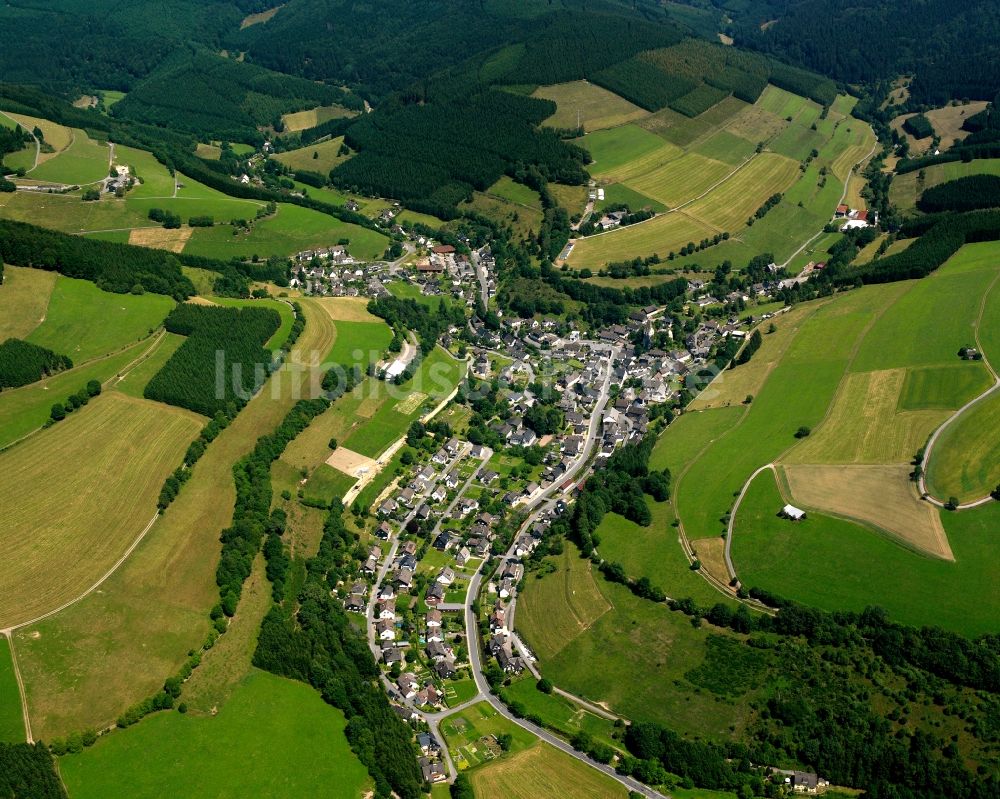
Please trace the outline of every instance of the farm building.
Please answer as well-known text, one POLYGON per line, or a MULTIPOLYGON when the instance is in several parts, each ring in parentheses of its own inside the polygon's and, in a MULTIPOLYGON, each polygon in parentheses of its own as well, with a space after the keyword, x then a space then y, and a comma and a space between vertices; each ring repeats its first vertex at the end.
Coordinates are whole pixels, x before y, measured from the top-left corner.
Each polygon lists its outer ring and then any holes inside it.
POLYGON ((806 517, 806 512, 790 504, 787 504, 782 508, 781 515, 794 521, 799 521, 806 517))

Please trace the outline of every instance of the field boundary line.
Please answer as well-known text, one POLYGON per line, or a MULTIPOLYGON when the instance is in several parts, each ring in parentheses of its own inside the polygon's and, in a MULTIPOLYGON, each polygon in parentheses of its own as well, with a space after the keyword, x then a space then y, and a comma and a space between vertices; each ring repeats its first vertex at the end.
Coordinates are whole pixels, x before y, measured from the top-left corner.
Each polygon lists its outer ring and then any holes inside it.
POLYGON ((31 728, 30 718, 28 710, 26 691, 17 660, 12 632, 12 630, 3 630, 2 633, 7 640, 11 657, 12 665, 19 691, 24 729, 27 744, 34 744, 31 728))
MULTIPOLYGON (((981 344, 980 331, 987 301, 1000 279, 1000 271, 998 271, 981 299, 975 327, 974 337, 983 362, 994 378, 993 385, 958 409, 932 433, 925 447, 922 466, 926 466, 930 460, 934 445, 941 433, 963 414, 1000 389, 1000 376, 990 362, 981 344)), ((922 468, 919 478, 918 487, 922 495, 930 502, 938 507, 945 507, 945 503, 931 494, 926 483, 926 468, 922 468)), ((984 497, 957 505, 956 510, 972 509, 994 500, 990 493, 984 497)))
POLYGON ((0 631, 9 636, 15 631, 21 628, 33 625, 61 612, 85 598, 97 589, 113 575, 138 546, 155 523, 161 517, 158 511, 150 520, 124 553, 110 568, 107 572, 85 591, 76 597, 67 601, 58 607, 30 620, 13 625, 0 631))

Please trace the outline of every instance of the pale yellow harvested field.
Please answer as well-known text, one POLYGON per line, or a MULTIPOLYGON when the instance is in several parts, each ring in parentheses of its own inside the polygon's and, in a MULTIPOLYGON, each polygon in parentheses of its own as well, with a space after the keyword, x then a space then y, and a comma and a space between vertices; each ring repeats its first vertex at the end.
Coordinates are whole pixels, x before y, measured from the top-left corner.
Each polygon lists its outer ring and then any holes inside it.
POLYGON ((848 374, 840 387, 828 416, 816 430, 781 458, 786 463, 808 463, 847 464, 851 463, 892 464, 907 463, 922 446, 932 431, 952 413, 945 410, 896 411, 899 396, 904 384, 906 369, 898 369, 848 374))
POLYGON ((773 194, 785 191, 796 179, 799 173, 798 164, 792 159, 772 153, 762 153, 754 158, 705 197, 684 208, 686 213, 722 231, 735 231, 743 228, 747 220, 773 194))
POLYGON ((168 229, 160 227, 151 227, 149 228, 140 228, 131 230, 129 236, 129 244, 133 245, 165 250, 175 253, 181 253, 195 230, 189 227, 183 227, 176 229, 168 229))
POLYGON ((358 477, 374 468, 376 464, 375 460, 369 457, 351 450, 340 445, 326 460, 326 464, 341 472, 354 477, 358 477))
POLYGON ((243 19, 240 26, 241 30, 254 25, 264 23, 268 21, 276 15, 280 9, 285 6, 282 4, 259 13, 251 14, 243 19))
POLYGON ((625 799, 627 792, 620 783, 549 745, 540 742, 534 747, 491 763, 473 771, 470 778, 477 797, 484 799, 536 799, 540 797, 570 796, 576 799, 625 799))
POLYGON ((314 127, 329 120, 350 116, 354 116, 354 112, 340 106, 333 105, 331 106, 323 106, 303 111, 286 114, 281 117, 287 131, 295 132, 314 127))
POLYGON ((808 510, 813 509, 870 524, 903 543, 933 557, 950 560, 954 558, 937 509, 919 498, 915 486, 908 476, 911 468, 907 465, 861 466, 800 465, 785 466, 781 469, 794 501, 808 510))
POLYGON ((584 80, 540 87, 533 93, 533 97, 551 100, 557 104, 557 112, 544 121, 545 125, 558 128, 575 128, 580 124, 587 132, 620 125, 646 116, 650 113, 608 90, 584 80))
POLYGON ((0 343, 11 337, 25 339, 44 319, 56 278, 56 272, 6 265, 4 269, 4 279, 0 287, 0 343))
POLYGON ((314 302, 324 309, 331 319, 335 321, 362 322, 379 322, 383 320, 367 311, 368 298, 358 297, 346 297, 342 298, 314 298, 314 302))
MULTIPOLYGON (((925 112, 941 142, 940 147, 942 151, 951 147, 955 139, 964 140, 970 133, 962 129, 965 120, 985 109, 988 101, 973 101, 966 105, 951 105, 925 112)), ((931 136, 921 140, 916 140, 910 134, 905 133, 913 154, 922 154, 928 150, 932 141, 931 136)), ((895 118, 891 123, 892 128, 901 132, 904 122, 915 114, 907 114, 895 118)))
POLYGON ((602 181, 608 183, 623 182, 647 177, 652 173, 663 168, 668 164, 681 159, 684 155, 684 151, 679 147, 664 141, 660 146, 645 155, 631 159, 620 166, 604 172, 599 163, 595 163, 594 174, 599 176, 602 181))
POLYGON ((155 514, 157 497, 164 479, 177 465, 202 424, 196 415, 114 392, 102 395, 58 424, 0 455, 0 508, 0 541, 5 555, 0 561, 0 628, 22 623, 56 608, 86 591, 120 558, 155 514))

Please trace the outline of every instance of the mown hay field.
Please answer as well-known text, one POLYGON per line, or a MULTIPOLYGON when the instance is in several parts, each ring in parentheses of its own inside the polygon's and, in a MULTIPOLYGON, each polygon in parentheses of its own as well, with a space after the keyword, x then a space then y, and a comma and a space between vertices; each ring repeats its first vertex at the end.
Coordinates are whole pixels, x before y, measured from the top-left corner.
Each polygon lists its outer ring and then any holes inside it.
POLYGON ((76 393, 92 379, 105 384, 117 375, 125 372, 133 363, 154 355, 160 345, 158 338, 139 342, 126 349, 104 358, 94 360, 71 370, 61 372, 17 389, 8 390, 0 394, 0 447, 4 447, 40 428, 49 419, 51 406, 56 402, 64 402, 70 394, 76 393))
POLYGON ((719 230, 733 232, 744 227, 747 219, 774 194, 782 192, 794 183, 798 173, 798 165, 787 158, 770 153, 764 153, 749 162, 702 199, 685 208, 686 212, 719 230))
POLYGON ((651 170, 637 170, 626 176, 625 181, 630 187, 671 207, 675 207, 694 199, 722 180, 734 170, 730 165, 693 153, 686 153, 680 157, 669 161, 651 170))
POLYGON ((531 96, 554 101, 557 106, 557 111, 542 124, 558 128, 575 128, 582 125, 586 132, 613 127, 645 117, 648 112, 610 91, 584 80, 540 87, 531 96))
POLYGON ((47 181, 70 184, 90 184, 108 176, 110 165, 110 153, 108 145, 91 139, 83 130, 73 129, 71 142, 53 158, 47 160, 28 173, 25 178, 35 181, 47 181))
POLYGON ((920 410, 896 412, 907 372, 904 368, 851 374, 846 376, 822 425, 783 458, 783 462, 803 464, 839 464, 858 463, 883 464, 908 462, 923 445, 932 431, 948 417, 948 410, 920 410))
POLYGON ((0 488, 0 503, 6 509, 0 522, 0 536, 6 556, 0 564, 0 580, 5 588, 0 599, 0 628, 20 624, 56 608, 86 591, 122 556, 156 513, 156 499, 164 479, 177 465, 202 423, 196 415, 110 392, 92 400, 61 423, 0 455, 0 467, 5 477, 0 488))
POLYGON ((664 259, 669 252, 678 250, 691 242, 697 242, 715 235, 716 231, 682 212, 672 212, 657 216, 650 220, 608 233, 578 239, 568 260, 572 266, 596 268, 606 263, 629 259, 635 255, 657 253, 664 259))
POLYGON ((643 169, 680 156, 684 151, 635 124, 631 124, 590 134, 574 142, 587 149, 594 162, 587 167, 591 174, 609 182, 615 182, 631 175, 642 174, 643 169))
POLYGON ((328 121, 356 115, 356 112, 335 104, 327 106, 320 106, 315 108, 282 115, 282 121, 287 132, 296 132, 317 126, 328 121))
POLYGON ((25 339, 44 319, 52 291, 56 281, 56 273, 34 269, 4 265, 4 281, 0 286, 0 342, 10 338, 25 339))
POLYGON ((559 571, 540 580, 529 577, 522 588, 522 600, 518 605, 517 628, 533 651, 544 662, 553 657, 612 607, 597 587, 590 562, 580 557, 577 551, 568 546, 565 552, 556 558, 559 571))
POLYGON ((509 797, 513 799, 532 799, 539 796, 567 795, 584 799, 605 799, 624 798, 629 794, 624 786, 606 775, 551 746, 540 743, 529 749, 473 771, 470 779, 477 796, 488 797, 509 797))
MULTIPOLYGON (((112 723, 126 707, 158 690, 166 676, 176 672, 191 649, 201 646, 210 628, 209 611, 219 598, 215 579, 220 533, 231 521, 235 498, 232 465, 253 448, 258 437, 273 431, 293 405, 300 388, 309 378, 290 363, 274 374, 264 388, 206 450, 179 495, 121 567, 97 591, 46 621, 20 629, 16 635, 18 658, 26 683, 33 730, 45 740, 90 726, 100 728, 112 723), (272 393, 272 384, 281 389, 272 393)), ((326 351, 333 345, 333 325, 324 311, 302 299, 307 324, 297 344, 305 351, 326 351)))
POLYGON ((4 636, 0 636, 0 743, 11 743, 24 742, 26 736, 21 709, 21 700, 8 639, 4 636))
POLYGON ((741 422, 702 453, 678 481, 676 507, 689 539, 717 536, 725 531, 724 515, 731 509, 735 495, 755 469, 774 460, 796 443, 794 434, 800 426, 817 427, 838 389, 853 350, 874 315, 897 297, 905 287, 900 284, 887 284, 851 292, 830 302, 811 304, 812 312, 802 323, 778 364, 772 368, 741 422))

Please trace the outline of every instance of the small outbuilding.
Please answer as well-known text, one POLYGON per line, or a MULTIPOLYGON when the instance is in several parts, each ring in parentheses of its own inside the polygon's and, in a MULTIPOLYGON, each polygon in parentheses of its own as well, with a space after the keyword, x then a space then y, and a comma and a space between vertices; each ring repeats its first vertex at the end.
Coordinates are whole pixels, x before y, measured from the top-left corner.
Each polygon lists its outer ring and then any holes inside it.
POLYGON ((804 519, 806 516, 806 512, 790 504, 787 504, 782 508, 781 515, 794 521, 798 521, 804 519))

